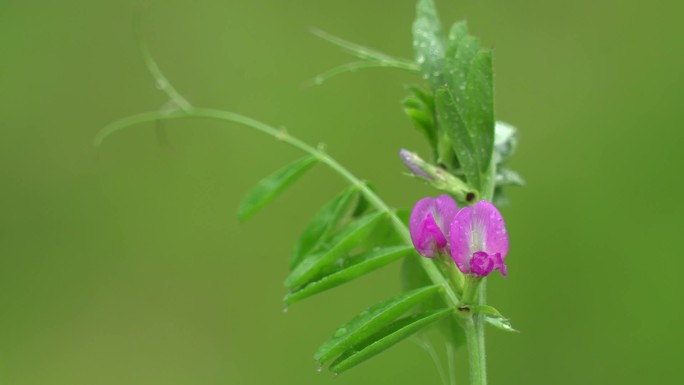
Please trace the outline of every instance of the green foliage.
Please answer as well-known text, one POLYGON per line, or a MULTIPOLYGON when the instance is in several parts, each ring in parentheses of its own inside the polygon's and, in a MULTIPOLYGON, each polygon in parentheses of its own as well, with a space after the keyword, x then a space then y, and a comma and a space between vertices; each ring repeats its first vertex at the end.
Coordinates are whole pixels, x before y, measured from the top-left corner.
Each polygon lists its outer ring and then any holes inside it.
POLYGON ((495 127, 494 114, 493 86, 492 51, 481 50, 475 56, 470 67, 465 95, 464 112, 467 127, 476 147, 476 155, 479 160, 479 172, 486 173, 492 158, 493 151, 495 127))
POLYGON ((343 284, 380 268, 414 251, 413 246, 396 246, 376 249, 362 254, 356 257, 350 265, 344 266, 330 274, 308 284, 295 292, 288 294, 285 298, 285 303, 289 305, 300 300, 343 284))
MULTIPOLYGON (((283 300, 288 305, 351 281, 406 256, 402 269, 403 292, 364 311, 340 328, 316 351, 315 358, 336 373, 346 371, 415 333, 428 331, 427 326, 435 324, 450 348, 461 346, 465 340, 461 321, 467 319, 472 324, 473 318, 462 314, 459 296, 462 290, 452 271, 441 268, 432 261, 420 258, 413 250, 407 226, 410 211, 390 209, 377 195, 372 184, 360 180, 325 153, 280 130, 245 116, 227 111, 193 107, 175 90, 161 72, 142 43, 141 50, 149 71, 169 98, 173 110, 148 112, 122 119, 104 128, 95 138, 96 146, 113 133, 135 124, 190 117, 215 119, 244 125, 283 141, 307 153, 306 157, 290 164, 260 181, 245 197, 238 210, 239 220, 247 219, 270 202, 318 162, 324 163, 347 180, 350 186, 318 211, 304 230, 291 253, 289 265, 291 271, 284 284, 290 291, 283 300)), ((337 67, 315 78, 317 84, 339 74, 363 68, 389 67, 421 72, 430 88, 409 87, 410 95, 402 101, 403 110, 419 131, 425 135, 437 164, 433 166, 419 158, 421 170, 429 169, 428 177, 432 185, 455 196, 461 203, 491 197, 505 199, 502 186, 523 183, 518 174, 502 166, 514 152, 517 138, 515 128, 504 124, 495 124, 494 113, 491 51, 481 49, 478 39, 468 35, 466 22, 455 23, 445 38, 432 0, 419 0, 413 29, 416 64, 317 30, 312 31, 318 36, 342 48, 360 60, 337 67)), ((472 314, 504 330, 513 330, 507 319, 487 305, 472 308, 472 314)))
POLYGON ((445 132, 453 144, 453 150, 458 158, 460 164, 469 183, 477 188, 481 186, 478 160, 474 143, 465 121, 456 107, 455 101, 451 93, 447 87, 443 86, 437 89, 435 96, 435 100, 437 119, 441 130, 445 132))
POLYGON ((336 373, 340 373, 347 370, 380 353, 424 328, 448 315, 454 311, 449 308, 444 309, 420 313, 405 317, 385 326, 382 330, 350 348, 330 365, 330 370, 336 373))
POLYGON ((512 326, 509 319, 503 316, 498 310, 491 306, 487 305, 479 305, 473 307, 472 310, 474 314, 483 314, 487 322, 492 325, 499 329, 510 332, 518 332, 512 326))
POLYGON ((337 329, 333 336, 322 345, 315 354, 314 358, 321 363, 325 363, 342 353, 354 350, 354 347, 364 342, 400 316, 421 302, 436 294, 442 287, 434 285, 407 292, 377 304, 362 312, 349 322, 337 329))
POLYGON ((372 230, 385 215, 381 212, 374 212, 352 222, 330 241, 330 246, 323 248, 320 252, 306 256, 295 268, 286 279, 285 286, 291 289, 300 287, 310 282, 317 277, 325 268, 329 267, 337 262, 338 258, 342 257, 370 235, 372 230))
POLYGON ((360 194, 356 186, 351 186, 323 207, 313 218, 300 237, 292 252, 290 260, 290 270, 294 269, 301 261, 305 257, 319 250, 330 238, 339 227, 350 215, 350 210, 352 210, 357 206, 360 199, 360 194))
POLYGON ((414 44, 416 59, 434 94, 431 110, 426 110, 431 104, 417 102, 428 98, 419 99, 413 94, 405 100, 404 109, 415 125, 426 134, 431 147, 437 155, 435 160, 455 174, 463 175, 468 183, 476 189, 481 197, 486 197, 492 189, 492 175, 496 170, 490 166, 494 149, 494 114, 492 60, 491 51, 481 49, 479 41, 468 34, 467 24, 463 22, 455 23, 445 38, 432 0, 419 0, 417 7, 417 15, 413 26, 414 44))
POLYGON ((433 160, 437 158, 438 154, 437 148, 438 142, 437 131, 437 127, 434 120, 434 101, 432 95, 419 87, 413 86, 409 88, 411 94, 405 98, 402 102, 405 114, 410 118, 416 128, 425 135, 433 154, 433 160))
POLYGON ((293 183, 317 162, 317 158, 313 156, 307 156, 288 165, 277 171, 273 174, 263 179, 251 190, 247 194, 238 208, 238 216, 240 220, 245 220, 251 216, 271 201, 293 183))
POLYGON ((432 0, 419 0, 416 9, 416 18, 413 24, 413 44, 416 62, 420 67, 421 72, 424 78, 429 82, 433 89, 444 83, 444 76, 443 72, 444 50, 444 39, 442 35, 442 31, 438 16, 432 0))

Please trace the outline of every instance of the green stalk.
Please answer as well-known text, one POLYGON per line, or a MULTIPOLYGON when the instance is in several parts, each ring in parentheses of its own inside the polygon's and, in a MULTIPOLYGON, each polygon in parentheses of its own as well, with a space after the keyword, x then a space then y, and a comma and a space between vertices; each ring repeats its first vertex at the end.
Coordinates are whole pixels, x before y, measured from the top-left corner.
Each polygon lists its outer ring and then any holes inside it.
POLYGON ((466 336, 470 374, 470 385, 486 385, 486 370, 484 358, 484 341, 483 337, 478 330, 477 321, 480 316, 478 315, 471 315, 466 317, 462 323, 466 336))
MULTIPOLYGON (((254 129, 277 139, 316 157, 320 162, 325 164, 352 184, 356 186, 371 204, 380 211, 385 213, 392 222, 396 230, 402 237, 407 245, 412 245, 410 233, 407 227, 390 207, 381 199, 363 182, 321 149, 311 146, 288 133, 284 130, 280 130, 261 122, 245 116, 227 111, 206 108, 186 107, 181 110, 168 113, 164 113, 155 111, 138 114, 124 118, 105 127, 97 134, 94 140, 95 147, 99 147, 105 138, 123 129, 144 123, 184 118, 207 118, 240 124, 254 129)), ((443 287, 442 296, 449 305, 454 308, 458 307, 460 302, 458 297, 432 260, 425 258, 420 258, 421 265, 432 282, 443 287)))

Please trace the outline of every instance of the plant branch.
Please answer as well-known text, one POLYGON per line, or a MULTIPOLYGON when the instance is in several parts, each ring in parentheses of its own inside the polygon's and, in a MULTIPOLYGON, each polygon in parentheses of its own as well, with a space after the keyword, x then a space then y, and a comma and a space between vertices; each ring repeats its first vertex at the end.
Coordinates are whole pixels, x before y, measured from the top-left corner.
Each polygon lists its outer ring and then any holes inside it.
MULTIPOLYGON (((413 244, 407 227, 390 207, 362 181, 322 150, 314 147, 289 134, 285 130, 281 130, 246 116, 226 111, 215 109, 190 107, 187 111, 176 111, 168 113, 153 111, 130 116, 114 122, 103 128, 96 136, 94 140, 95 147, 99 147, 107 137, 123 129, 141 124, 163 120, 168 120, 184 118, 205 118, 230 122, 249 127, 275 138, 317 158, 320 162, 325 164, 349 182, 357 187, 366 198, 374 207, 388 216, 397 231, 402 237, 407 245, 413 244)), ((421 265, 432 282, 443 287, 442 296, 451 307, 455 308, 460 305, 460 300, 432 260, 425 258, 419 258, 421 265)))

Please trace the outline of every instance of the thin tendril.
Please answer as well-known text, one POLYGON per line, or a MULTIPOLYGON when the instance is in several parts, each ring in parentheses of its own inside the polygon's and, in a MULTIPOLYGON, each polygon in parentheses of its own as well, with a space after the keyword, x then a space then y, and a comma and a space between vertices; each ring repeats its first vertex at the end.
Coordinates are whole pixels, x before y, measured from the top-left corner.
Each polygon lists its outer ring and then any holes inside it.
POLYGON ((315 35, 345 50, 349 53, 361 59, 368 60, 401 62, 413 65, 415 64, 411 61, 404 59, 397 58, 374 49, 369 48, 356 43, 351 42, 316 28, 311 28, 310 31, 315 35))
POLYGON ((344 64, 333 68, 316 76, 315 78, 305 83, 306 86, 317 85, 321 85, 326 81, 338 75, 348 72, 354 72, 360 69, 375 68, 395 68, 414 72, 418 71, 418 67, 414 64, 401 61, 378 61, 374 60, 372 61, 360 61, 344 64))
POLYGON ((155 81, 157 88, 166 94, 173 103, 186 113, 192 109, 192 105, 176 90, 161 71, 158 65, 152 56, 142 36, 140 18, 141 20, 140 12, 137 12, 134 16, 133 23, 134 35, 146 67, 155 81))

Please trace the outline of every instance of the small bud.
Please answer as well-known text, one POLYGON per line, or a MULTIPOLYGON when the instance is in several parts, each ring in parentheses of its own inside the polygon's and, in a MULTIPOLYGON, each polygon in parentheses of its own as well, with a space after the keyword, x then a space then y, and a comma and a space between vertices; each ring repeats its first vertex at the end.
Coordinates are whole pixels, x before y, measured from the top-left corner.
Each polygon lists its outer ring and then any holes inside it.
POLYGON ((447 192, 455 196, 457 200, 464 202, 469 202, 475 199, 476 193, 470 186, 444 169, 435 166, 425 161, 416 154, 404 149, 400 150, 400 158, 414 176, 423 179, 439 190, 447 192))
POLYGON ((400 149, 400 157, 403 162, 411 172, 415 175, 423 178, 429 181, 433 180, 428 173, 423 169, 430 165, 425 162, 418 156, 416 154, 404 149, 400 149))

